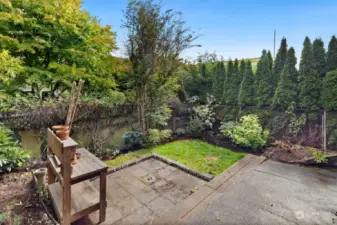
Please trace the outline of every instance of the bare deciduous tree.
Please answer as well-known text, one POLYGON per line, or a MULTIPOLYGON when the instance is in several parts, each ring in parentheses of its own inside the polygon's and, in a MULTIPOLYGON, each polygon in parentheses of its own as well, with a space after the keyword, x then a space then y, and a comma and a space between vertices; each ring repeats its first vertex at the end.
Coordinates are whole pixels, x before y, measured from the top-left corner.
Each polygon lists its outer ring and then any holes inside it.
POLYGON ((192 44, 198 37, 193 34, 190 29, 185 27, 185 22, 181 18, 181 14, 172 10, 162 11, 160 4, 150 0, 137 0, 130 1, 125 12, 125 19, 122 26, 128 30, 126 45, 127 54, 132 64, 132 72, 130 76, 131 83, 135 90, 138 109, 138 115, 139 125, 143 135, 146 135, 146 131, 148 127, 146 117, 147 100, 150 95, 154 99, 153 91, 150 91, 150 86, 154 83, 160 86, 165 85, 176 73, 180 63, 180 55, 183 51, 196 45, 192 44))

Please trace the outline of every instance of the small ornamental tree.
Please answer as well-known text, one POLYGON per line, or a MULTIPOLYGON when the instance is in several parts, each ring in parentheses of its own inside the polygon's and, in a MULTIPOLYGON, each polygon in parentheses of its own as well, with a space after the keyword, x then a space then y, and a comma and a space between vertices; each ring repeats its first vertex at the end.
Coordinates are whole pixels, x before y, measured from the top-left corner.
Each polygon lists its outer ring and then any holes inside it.
POLYGON ((254 77, 252 69, 251 62, 249 61, 247 61, 245 65, 245 68, 242 82, 241 82, 238 99, 238 103, 240 107, 252 105, 254 104, 254 77))
POLYGON ((324 78, 326 74, 327 70, 327 65, 326 54, 324 46, 324 42, 320 39, 315 39, 313 43, 313 55, 315 64, 315 68, 318 73, 319 73, 321 78, 324 78))
POLYGON ((300 88, 299 93, 300 105, 303 110, 313 119, 315 119, 317 110, 319 110, 320 89, 321 85, 321 81, 318 73, 315 68, 315 64, 313 56, 312 46, 309 37, 305 37, 304 46, 302 52, 300 65, 299 72, 299 78, 300 82, 299 87, 300 88))
POLYGON ((266 54, 261 60, 261 64, 259 82, 257 88, 257 106, 260 107, 266 105, 268 105, 272 103, 271 101, 273 96, 273 92, 272 75, 272 71, 271 71, 269 58, 266 54))
POLYGON ((327 72, 332 71, 337 69, 337 39, 335 35, 333 35, 329 43, 327 54, 327 72))
POLYGON ((273 100, 273 107, 279 106, 280 107, 282 111, 284 111, 288 108, 292 101, 296 101, 297 95, 297 85, 298 73, 296 67, 297 60, 295 55, 295 51, 293 47, 288 50, 285 66, 282 71, 280 79, 278 83, 278 86, 275 92, 273 100))
POLYGON ((322 97, 322 101, 323 107, 327 110, 337 110, 337 70, 333 71, 331 71, 327 73, 326 77, 324 79, 323 84, 322 97))

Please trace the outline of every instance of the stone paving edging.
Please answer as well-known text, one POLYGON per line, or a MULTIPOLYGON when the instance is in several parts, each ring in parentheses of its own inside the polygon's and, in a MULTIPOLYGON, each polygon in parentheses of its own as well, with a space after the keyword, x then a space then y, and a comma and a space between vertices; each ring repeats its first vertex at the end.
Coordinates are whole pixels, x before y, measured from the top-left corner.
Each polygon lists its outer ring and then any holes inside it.
POLYGON ((171 160, 157 154, 153 153, 153 154, 142 157, 133 161, 122 164, 122 165, 111 168, 108 169, 107 174, 110 174, 118 171, 122 169, 127 168, 134 165, 146 160, 153 158, 161 161, 169 165, 173 166, 190 174, 206 181, 211 181, 214 177, 211 175, 202 173, 194 170, 190 168, 183 164, 177 162, 173 160, 171 160))
POLYGON ((197 177, 206 181, 209 181, 213 179, 213 176, 211 175, 202 173, 194 170, 190 168, 185 165, 180 163, 173 160, 168 159, 162 156, 158 155, 154 153, 153 156, 153 158, 157 159, 165 163, 178 168, 184 171, 197 177))
POLYGON ((153 157, 152 153, 151 155, 148 155, 135 160, 130 162, 125 163, 119 166, 113 167, 108 169, 107 173, 108 174, 106 175, 111 174, 125 168, 127 168, 134 165, 146 160, 153 158, 153 157))

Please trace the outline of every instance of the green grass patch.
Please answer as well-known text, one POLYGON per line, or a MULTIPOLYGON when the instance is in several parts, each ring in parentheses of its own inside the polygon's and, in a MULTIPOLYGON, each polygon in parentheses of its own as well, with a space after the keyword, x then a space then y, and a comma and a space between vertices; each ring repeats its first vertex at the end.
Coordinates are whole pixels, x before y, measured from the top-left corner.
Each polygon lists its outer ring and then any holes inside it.
POLYGON ((183 140, 181 141, 177 141, 162 145, 146 149, 142 149, 137 151, 118 156, 117 158, 104 162, 110 167, 117 166, 127 162, 132 161, 143 156, 148 155, 154 153, 158 154, 167 158, 178 162, 184 164, 193 169, 200 172, 212 175, 218 175, 240 159, 245 156, 245 153, 232 152, 228 149, 209 144, 198 140, 183 140))

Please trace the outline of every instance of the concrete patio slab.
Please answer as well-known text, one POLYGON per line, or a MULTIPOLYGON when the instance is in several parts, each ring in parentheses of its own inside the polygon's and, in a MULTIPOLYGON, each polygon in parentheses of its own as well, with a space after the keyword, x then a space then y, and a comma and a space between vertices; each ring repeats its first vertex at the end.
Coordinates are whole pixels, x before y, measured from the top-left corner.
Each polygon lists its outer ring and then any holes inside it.
POLYGON ((167 225, 174 224, 179 224, 183 223, 190 218, 192 218, 203 212, 208 206, 213 201, 220 197, 222 193, 219 189, 221 189, 221 191, 225 190, 224 186, 228 183, 232 184, 245 177, 244 175, 258 166, 265 160, 265 158, 252 155, 246 155, 245 157, 232 166, 209 182, 206 182, 202 185, 197 186, 194 193, 178 204, 169 212, 161 216, 156 220, 155 219, 154 224, 163 224, 167 225))
MULTIPOLYGON (((266 161, 261 165, 252 170, 236 182, 232 183, 225 191, 218 187, 218 191, 224 191, 224 193, 214 199, 211 203, 206 205, 199 204, 199 212, 193 214, 187 219, 180 222, 184 224, 194 225, 238 224, 324 224, 333 224, 337 223, 337 177, 336 170, 328 170, 316 168, 301 167, 293 165, 284 164, 272 161, 266 161)), ((236 175, 236 178, 241 177, 236 175)))

